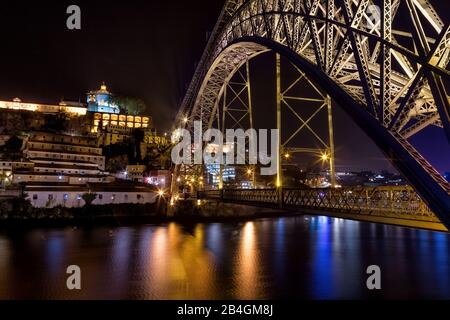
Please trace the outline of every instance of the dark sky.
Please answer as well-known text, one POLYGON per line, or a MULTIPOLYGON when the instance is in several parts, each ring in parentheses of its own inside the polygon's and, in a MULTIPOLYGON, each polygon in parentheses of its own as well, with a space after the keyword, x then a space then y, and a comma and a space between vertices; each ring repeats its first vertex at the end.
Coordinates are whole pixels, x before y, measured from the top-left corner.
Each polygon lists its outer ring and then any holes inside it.
MULTIPOLYGON (((56 103, 62 98, 78 100, 84 98, 84 93, 99 86, 103 80, 115 94, 139 97, 145 101, 158 129, 162 131, 170 129, 187 85, 191 79, 196 63, 200 58, 206 43, 206 33, 212 30, 223 5, 223 0, 117 1, 70 1, 2 2, 0 13, 0 35, 2 42, 0 65, 0 100, 9 100, 18 96, 24 101, 56 103), (80 5, 82 12, 82 31, 69 31, 66 27, 66 7, 72 4, 80 5)), ((362 131, 354 125, 348 117, 336 107, 336 137, 338 165, 346 168, 379 170, 390 169, 389 163, 362 131)), ((416 139, 420 149, 425 152, 440 171, 450 171, 450 149, 448 143, 434 131, 416 139)), ((270 64, 263 60, 254 62, 256 79, 264 78, 265 68, 271 68, 270 64)), ((255 84, 256 104, 262 103, 268 82, 255 84)))

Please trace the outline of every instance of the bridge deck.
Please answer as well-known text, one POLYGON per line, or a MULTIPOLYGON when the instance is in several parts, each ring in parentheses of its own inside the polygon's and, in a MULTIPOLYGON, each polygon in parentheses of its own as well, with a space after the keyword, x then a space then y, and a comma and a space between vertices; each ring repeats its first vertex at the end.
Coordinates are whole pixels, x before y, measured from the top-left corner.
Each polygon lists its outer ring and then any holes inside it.
POLYGON ((312 214, 322 214, 350 219, 361 220, 400 225, 410 227, 424 228, 443 231, 448 231, 436 216, 420 198, 411 187, 357 187, 353 188, 323 189, 268 189, 246 190, 219 190, 203 191, 198 193, 198 198, 259 207, 299 211, 312 214))

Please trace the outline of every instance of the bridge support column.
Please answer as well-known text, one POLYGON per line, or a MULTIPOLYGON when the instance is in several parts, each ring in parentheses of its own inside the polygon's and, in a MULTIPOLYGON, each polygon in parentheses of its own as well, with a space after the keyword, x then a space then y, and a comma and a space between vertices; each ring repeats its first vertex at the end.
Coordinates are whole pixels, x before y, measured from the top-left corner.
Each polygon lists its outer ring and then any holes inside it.
POLYGON ((281 154, 282 142, 281 129, 282 131, 281 124, 282 126, 281 109, 282 100, 281 89, 281 59, 280 54, 276 53, 276 101, 277 123, 278 137, 276 155, 277 153, 277 173, 276 188, 282 188, 282 159, 281 154))
POLYGON ((330 182, 333 188, 336 186, 336 182, 335 161, 335 151, 334 134, 333 117, 332 102, 331 97, 327 94, 326 101, 326 102, 328 110, 328 122, 329 136, 330 158, 330 182))
POLYGON ((282 154, 281 156, 282 148, 282 120, 281 107, 282 103, 281 82, 281 56, 277 52, 276 57, 276 97, 277 125, 278 135, 277 148, 276 153, 277 151, 277 181, 276 181, 278 205, 281 210, 283 206, 283 192, 282 169, 282 154))

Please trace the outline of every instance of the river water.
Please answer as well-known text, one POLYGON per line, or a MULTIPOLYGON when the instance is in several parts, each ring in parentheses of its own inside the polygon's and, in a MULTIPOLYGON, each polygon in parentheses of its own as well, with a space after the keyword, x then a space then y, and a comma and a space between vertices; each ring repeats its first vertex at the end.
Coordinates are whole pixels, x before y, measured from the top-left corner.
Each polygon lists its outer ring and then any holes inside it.
POLYGON ((352 299, 381 298, 385 299, 430 298, 450 298, 450 234, 424 231, 323 217, 298 216, 245 222, 184 225, 175 223, 156 225, 110 227, 10 230, 0 232, 0 299, 278 299, 282 298, 305 299, 352 299), (371 265, 378 265, 381 269, 382 290, 374 292, 366 289, 367 269, 371 265), (71 291, 66 288, 66 270, 69 265, 78 265, 81 269, 81 291, 71 291))

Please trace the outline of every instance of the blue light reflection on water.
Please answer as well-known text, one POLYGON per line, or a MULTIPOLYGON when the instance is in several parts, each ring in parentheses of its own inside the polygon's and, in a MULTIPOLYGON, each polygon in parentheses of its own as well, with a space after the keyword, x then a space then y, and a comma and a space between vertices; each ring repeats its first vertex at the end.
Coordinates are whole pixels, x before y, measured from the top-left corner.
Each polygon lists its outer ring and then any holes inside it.
POLYGON ((325 217, 300 216, 232 223, 199 224, 191 226, 177 224, 81 229, 39 229, 16 232, 0 232, 0 298, 47 298, 68 299, 72 298, 137 299, 256 299, 279 298, 336 299, 369 298, 373 296, 366 288, 366 268, 373 263, 382 268, 382 291, 375 297, 390 298, 450 298, 450 234, 378 225, 325 217), (82 266, 85 287, 81 295, 65 290, 66 268, 68 263, 82 266))

